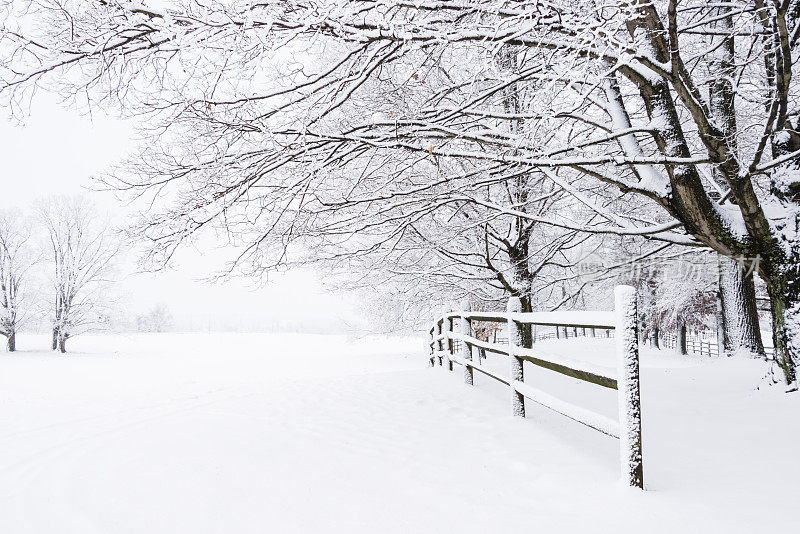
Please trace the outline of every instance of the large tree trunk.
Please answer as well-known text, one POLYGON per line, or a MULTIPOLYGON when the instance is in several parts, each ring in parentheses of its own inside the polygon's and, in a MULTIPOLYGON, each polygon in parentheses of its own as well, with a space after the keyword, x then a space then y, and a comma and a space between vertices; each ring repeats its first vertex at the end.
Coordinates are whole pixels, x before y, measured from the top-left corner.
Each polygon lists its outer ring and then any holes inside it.
MULTIPOLYGON (((532 325, 528 324, 529 325, 522 325, 521 330, 522 346, 526 348, 533 348, 533 330, 532 325)), ((532 311, 532 302, 529 291, 513 296, 518 296, 520 299, 523 313, 530 312, 532 311)), ((527 273, 527 258, 523 269, 517 269, 526 272, 517 274, 517 282, 521 282, 519 285, 523 287, 530 287, 530 275, 528 275, 528 279, 520 278, 520 274, 524 274, 527 273)), ((525 248, 527 251, 527 246, 525 248)))
POLYGON ((747 270, 741 262, 730 258, 720 256, 718 261, 719 273, 719 296, 721 307, 722 337, 722 349, 727 355, 744 352, 761 357, 766 357, 760 332, 753 274, 747 270))
POLYGON ((725 334, 726 330, 725 321, 725 315, 723 312, 723 300, 721 288, 721 280, 718 280, 717 290, 715 294, 715 312, 716 332, 718 351, 719 355, 725 354, 726 350, 725 334))
MULTIPOLYGON (((529 242, 532 232, 532 226, 523 218, 517 217, 515 221, 515 241, 508 251, 509 259, 512 267, 513 285, 514 290, 511 295, 520 298, 523 313, 532 311, 531 289, 533 284, 533 276, 529 267, 529 242)), ((522 174, 514 180, 512 191, 514 202, 518 210, 525 212, 528 198, 530 175, 522 174)), ((502 48, 498 57, 500 66, 513 75, 517 74, 519 69, 517 57, 519 51, 518 47, 505 45, 502 48)), ((517 84, 513 83, 504 92, 504 106, 507 112, 517 114, 522 113, 522 105, 517 84)), ((522 325, 521 331, 522 347, 529 348, 533 347, 533 333, 531 325, 522 325)), ((510 121, 509 126, 513 133, 520 131, 522 127, 522 120, 510 121)))
POLYGON ((52 333, 52 338, 51 349, 55 351, 58 347, 59 337, 59 331, 57 327, 54 327, 52 333))
POLYGON ((797 266, 794 266, 794 278, 791 282, 787 281, 767 284, 771 303, 771 311, 773 323, 773 339, 775 350, 775 362, 780 369, 787 384, 797 386, 797 366, 800 359, 800 290, 800 279, 797 275, 797 266))
MULTIPOLYGON (((718 260, 719 283, 718 294, 719 303, 718 332, 719 353, 729 355, 740 352, 765 357, 760 331, 755 296, 755 288, 752 271, 744 268, 743 262, 719 255, 718 260)), ((737 122, 736 118, 734 80, 736 74, 735 53, 735 38, 732 30, 733 24, 732 15, 733 3, 729 0, 722 0, 715 11, 718 18, 712 25, 720 33, 710 37, 712 47, 710 68, 713 78, 709 86, 709 99, 711 115, 732 148, 736 149, 737 122)), ((713 176, 723 192, 728 187, 726 179, 721 171, 715 167, 713 176)))
POLYGON ((60 335, 58 339, 58 348, 59 352, 64 353, 66 352, 66 348, 67 336, 63 335, 60 335))
POLYGON ((10 352, 14 352, 16 349, 15 336, 15 332, 12 331, 8 336, 7 339, 7 351, 10 352))
MULTIPOLYGON (((697 168, 691 165, 668 166, 667 171, 670 177, 671 195, 662 199, 663 206, 677 219, 683 222, 688 232, 712 248, 729 256, 745 256, 746 269, 760 263, 759 272, 767 284, 771 298, 777 363, 789 384, 796 387, 796 367, 800 354, 800 244, 795 234, 800 220, 800 165, 795 157, 772 170, 770 192, 776 201, 773 206, 781 203, 789 219, 780 226, 770 224, 750 178, 739 166, 734 155, 736 148, 726 131, 736 132, 733 99, 727 95, 725 68, 725 54, 717 58, 721 63, 713 79, 712 106, 715 121, 706 122, 702 107, 689 106, 697 131, 716 163, 715 171, 725 177, 733 200, 739 206, 749 238, 743 242, 730 228, 729 223, 706 190, 697 168)), ((649 118, 659 126, 655 139, 661 153, 667 156, 687 158, 692 154, 683 131, 682 122, 673 98, 672 90, 678 91, 683 102, 691 102, 692 94, 683 84, 675 83, 666 77, 652 81, 642 77, 630 76, 639 88, 649 118)), ((669 40, 673 38, 663 24, 654 3, 644 0, 633 2, 635 14, 627 23, 631 36, 643 31, 648 35, 655 59, 663 64, 674 63, 669 40)), ((800 136, 788 120, 788 80, 792 73, 788 69, 782 77, 774 76, 776 104, 781 104, 772 139, 772 160, 800 151, 800 136)), ((734 49, 732 33, 721 32, 728 37, 723 48, 734 49)), ((672 2, 669 7, 673 17, 676 5, 672 2)), ((729 5, 721 5, 723 15, 729 9, 729 5)), ((791 70, 791 61, 781 66, 791 70)), ((775 57, 768 52, 767 59, 775 57)))
MULTIPOLYGON (((764 244, 765 260, 758 263, 761 276, 766 282, 771 304, 771 312, 773 324, 773 339, 775 350, 775 362, 782 372, 784 379, 791 389, 797 389, 797 367, 800 363, 800 240, 797 236, 797 230, 800 226, 800 162, 796 159, 772 171, 770 187, 772 195, 784 206, 788 215, 779 228, 779 238, 768 244, 764 244)), ((772 151, 775 158, 800 150, 800 135, 790 122, 786 121, 784 129, 772 137, 772 151)))

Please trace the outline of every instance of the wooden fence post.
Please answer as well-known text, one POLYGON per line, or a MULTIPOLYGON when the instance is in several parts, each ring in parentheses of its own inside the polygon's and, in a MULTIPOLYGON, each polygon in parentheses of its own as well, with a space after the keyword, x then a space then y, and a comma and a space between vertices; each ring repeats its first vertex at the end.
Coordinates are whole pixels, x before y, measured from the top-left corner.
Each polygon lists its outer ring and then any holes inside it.
POLYGON ((474 385, 474 372, 472 366, 468 363, 472 361, 472 354, 471 345, 467 343, 463 337, 472 335, 471 328, 471 321, 463 316, 472 309, 469 300, 465 300, 462 304, 462 316, 459 320, 460 322, 459 329, 462 336, 462 340, 460 346, 460 353, 461 357, 464 362, 464 381, 466 385, 474 385))
POLYGON ((524 382, 523 361, 515 356, 515 349, 522 346, 522 329, 518 323, 513 320, 513 314, 522 312, 521 300, 517 297, 510 297, 507 304, 507 311, 508 349, 510 365, 510 377, 509 375, 512 411, 512 415, 521 417, 525 417, 525 413, 524 396, 515 389, 514 384, 515 381, 524 382))
MULTIPOLYGON (((448 346, 448 370, 453 372, 454 368, 453 361, 452 357, 455 355, 455 341, 452 334, 454 331, 454 319, 450 317, 446 319, 447 326, 448 346)), ((449 309, 449 313, 455 311, 456 307, 455 305, 451 305, 449 309)))
POLYGON ((643 475, 639 370, 637 309, 636 290, 630 286, 617 286, 615 290, 616 342, 616 349, 619 362, 619 374, 618 378, 621 466, 623 479, 631 486, 643 488, 643 475))
POLYGON ((429 347, 430 353, 430 366, 433 367, 435 366, 435 353, 435 330, 436 332, 435 325, 430 331, 430 338, 429 347))

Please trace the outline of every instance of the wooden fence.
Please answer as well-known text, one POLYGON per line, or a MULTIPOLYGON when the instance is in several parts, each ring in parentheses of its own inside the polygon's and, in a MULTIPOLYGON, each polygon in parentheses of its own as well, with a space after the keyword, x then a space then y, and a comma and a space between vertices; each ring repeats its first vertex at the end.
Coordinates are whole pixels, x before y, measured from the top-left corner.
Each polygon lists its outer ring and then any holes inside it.
MULTIPOLYGON (((588 328, 580 327, 556 326, 554 331, 544 332, 535 332, 532 337, 534 342, 543 341, 549 339, 565 339, 579 337, 613 337, 613 330, 607 329, 588 328)), ((494 343, 507 344, 508 342, 507 337, 499 337, 494 335, 494 343)))
POLYGON ((629 286, 617 286, 615 290, 615 309, 614 313, 574 312, 568 315, 555 313, 522 313, 519 299, 514 297, 509 300, 506 313, 488 312, 472 312, 467 301, 460 311, 449 312, 435 320, 430 332, 430 357, 432 365, 446 366, 452 372, 454 363, 463 366, 465 384, 474 385, 474 370, 507 385, 511 393, 511 406, 513 415, 524 417, 526 398, 596 430, 620 440, 622 476, 631 486, 643 488, 643 477, 637 313, 635 289, 629 286), (588 332, 615 332, 618 372, 616 377, 606 369, 541 354, 534 348, 522 348, 522 331, 524 325, 579 329, 588 332), (537 366, 575 378, 618 391, 619 420, 614 420, 585 408, 559 399, 524 381, 523 365, 525 361, 537 366), (481 340, 473 336, 472 321, 505 323, 508 336, 506 344, 481 340), (509 357, 509 371, 507 375, 489 368, 481 362, 480 349, 509 357), (474 360, 473 349, 478 349, 474 360))
MULTIPOLYGON (((700 335, 686 335, 684 340, 685 342, 685 351, 681 350, 680 343, 680 336, 673 333, 667 333, 661 332, 659 335, 659 342, 660 346, 671 349, 683 354, 692 353, 702 356, 716 357, 720 355, 720 350, 718 342, 716 339, 716 332, 708 331, 700 335)), ((768 360, 774 360, 774 347, 769 346, 765 346, 765 355, 768 360)))
MULTIPOLYGON (((698 354, 702 356, 719 356, 719 348, 717 342, 706 339, 700 337, 686 336, 685 341, 686 351, 698 354)), ((679 350, 679 335, 668 333, 661 333, 659 336, 660 345, 670 349, 679 350)))

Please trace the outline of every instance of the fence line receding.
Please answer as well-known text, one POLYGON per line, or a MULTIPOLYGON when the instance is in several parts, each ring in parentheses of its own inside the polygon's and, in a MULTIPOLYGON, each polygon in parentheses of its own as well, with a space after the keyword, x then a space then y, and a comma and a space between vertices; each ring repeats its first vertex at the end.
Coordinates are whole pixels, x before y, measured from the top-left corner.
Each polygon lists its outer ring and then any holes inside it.
POLYGON ((452 370, 455 363, 464 367, 464 383, 473 385, 475 370, 510 387, 512 414, 525 417, 525 398, 530 400, 605 434, 619 439, 623 479, 631 486, 643 488, 643 481, 637 311, 635 289, 629 286, 616 286, 615 291, 615 312, 579 312, 561 313, 521 312, 520 300, 514 296, 509 300, 506 312, 472 312, 467 301, 460 311, 449 312, 436 319, 430 331, 430 357, 432 365, 438 364, 452 370), (589 329, 593 336, 597 330, 614 333, 618 368, 615 373, 613 369, 543 354, 535 349, 522 347, 523 331, 526 325, 562 328, 589 329), (525 361, 537 366, 600 386, 618 390, 619 419, 615 420, 591 410, 560 399, 525 382, 523 365, 525 361), (484 341, 473 335, 472 321, 502 323, 506 325, 507 343, 484 341), (491 369, 481 362, 480 354, 484 351, 504 355, 509 357, 509 369, 507 374, 491 369))

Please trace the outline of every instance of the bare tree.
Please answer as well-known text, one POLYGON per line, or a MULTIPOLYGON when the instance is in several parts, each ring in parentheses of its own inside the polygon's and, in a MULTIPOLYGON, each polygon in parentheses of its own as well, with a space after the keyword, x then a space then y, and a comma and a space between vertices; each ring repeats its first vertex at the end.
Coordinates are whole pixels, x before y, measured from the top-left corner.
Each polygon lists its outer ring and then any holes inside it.
POLYGON ((165 304, 161 303, 153 307, 147 314, 141 315, 136 318, 137 330, 141 332, 154 332, 158 333, 170 331, 174 324, 172 315, 168 307, 165 304))
POLYGON ((153 258, 162 262, 194 233, 220 222, 255 264, 268 269, 291 262, 298 246, 313 246, 324 257, 364 253, 390 245, 409 225, 393 223, 444 210, 476 205, 493 214, 582 233, 625 236, 710 249, 740 262, 743 274, 757 272, 769 290, 779 374, 794 387, 800 353, 800 158, 800 133, 796 126, 800 97, 793 71, 800 46, 799 2, 728 1, 624 0, 609 2, 471 0, 458 2, 388 0, 379 2, 317 0, 231 4, 213 1, 161 10, 122 2, 24 5, 19 22, 2 34, 3 92, 16 105, 38 84, 77 96, 92 88, 100 98, 153 113, 158 135, 114 187, 159 198, 158 209, 144 218, 140 228, 152 241, 153 258), (583 205, 591 217, 541 215, 528 209, 527 185, 532 181, 552 183, 583 205), (468 173, 419 172, 422 166, 450 168, 469 160, 468 173), (486 191, 486 181, 510 189, 505 201, 486 191), (662 211, 639 210, 642 204, 662 211))
POLYGON ((109 277, 118 248, 111 240, 107 222, 100 217, 93 206, 84 199, 76 197, 56 197, 42 203, 38 210, 39 218, 47 231, 52 270, 52 280, 54 292, 52 343, 52 349, 65 353, 67 340, 94 327, 104 324, 108 318, 105 312, 110 304, 108 293, 104 290, 110 281, 109 277))
POLYGON ((28 247, 30 240, 30 232, 28 227, 23 223, 21 214, 17 212, 2 212, 0 216, 0 335, 7 337, 7 349, 10 353, 16 350, 16 335, 25 318, 23 306, 24 300, 24 289, 23 285, 27 272, 34 263, 34 259, 28 247))

